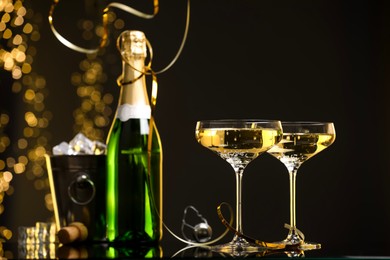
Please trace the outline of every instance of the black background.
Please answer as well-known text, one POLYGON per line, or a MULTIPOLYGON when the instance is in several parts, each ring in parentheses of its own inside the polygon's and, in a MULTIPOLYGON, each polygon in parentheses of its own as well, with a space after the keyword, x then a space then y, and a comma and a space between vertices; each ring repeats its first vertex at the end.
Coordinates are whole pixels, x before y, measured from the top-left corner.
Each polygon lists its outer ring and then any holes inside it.
MULTIPOLYGON (((337 136, 334 144, 304 164, 299 171, 297 179, 297 225, 304 233, 308 241, 321 242, 323 249, 319 251, 324 255, 390 255, 390 218, 389 125, 389 101, 390 2, 386 1, 232 0, 192 0, 191 5, 191 17, 188 37, 182 54, 172 68, 158 76, 159 84, 156 118, 164 148, 164 222, 179 236, 184 207, 194 205, 207 219, 214 231, 214 238, 225 230, 217 217, 216 208, 222 201, 235 204, 235 177, 232 169, 227 163, 195 142, 194 133, 196 121, 202 119, 235 118, 329 121, 334 122, 337 136)), ((248 166, 243 179, 243 218, 244 232, 248 235, 264 241, 282 240, 288 233, 282 224, 289 223, 289 204, 288 175, 284 165, 265 153, 248 166)), ((50 125, 53 146, 74 136, 72 111, 80 104, 74 88, 70 83, 70 76, 85 56, 62 45, 51 32, 46 17, 52 1, 42 0, 31 3, 32 7, 43 15, 40 41, 35 44, 38 52, 34 62, 35 69, 45 76, 50 93, 47 104, 54 115, 50 125)), ((159 14, 153 20, 143 20, 118 11, 118 16, 126 21, 126 29, 136 29, 144 31, 154 49, 153 67, 157 71, 165 67, 176 54, 184 32, 187 2, 183 0, 161 0, 159 14)), ((43 207, 43 194, 36 192, 22 175, 14 178, 15 194, 7 199, 5 217, 11 226, 28 225, 51 216, 43 207)), ((96 46, 98 39, 88 42, 83 41, 76 26, 78 19, 88 17, 99 22, 99 13, 108 1, 86 1, 66 0, 59 3, 56 12, 56 26, 69 40, 84 46, 96 46)), ((104 90, 117 96, 118 90, 115 81, 121 70, 121 64, 113 42, 107 48, 105 55, 118 58, 104 68, 109 78, 104 90)), ((163 242, 164 251, 169 255, 182 246, 165 230, 163 242)), ((18 114, 18 100, 9 93, 8 81, 2 80, 1 97, 7 95, 14 105, 9 105, 18 114)), ((152 9, 152 1, 121 1, 149 13, 152 9)), ((230 233, 225 240, 232 239, 230 233)))

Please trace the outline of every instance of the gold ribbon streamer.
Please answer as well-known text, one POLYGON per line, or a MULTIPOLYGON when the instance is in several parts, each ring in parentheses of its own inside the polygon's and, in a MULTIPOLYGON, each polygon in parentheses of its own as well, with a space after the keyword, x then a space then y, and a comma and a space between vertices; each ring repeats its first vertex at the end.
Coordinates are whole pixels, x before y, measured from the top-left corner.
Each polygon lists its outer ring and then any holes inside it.
MULTIPOLYGON (((150 68, 150 70, 152 73, 152 91, 150 99, 151 107, 151 116, 149 122, 149 131, 147 147, 148 155, 148 172, 147 176, 150 188, 150 191, 149 191, 152 202, 154 205, 161 224, 163 224, 162 213, 163 209, 162 204, 162 198, 160 195, 160 206, 157 211, 157 206, 154 194, 152 190, 151 171, 152 171, 151 164, 152 153, 152 149, 153 131, 156 134, 160 149, 160 157, 159 166, 161 174, 163 170, 163 151, 160 136, 154 120, 154 114, 157 97, 157 91, 158 85, 156 76, 150 68)), ((162 175, 158 178, 161 178, 160 185, 161 192, 163 187, 162 184, 162 175)))
MULTIPOLYGON (((69 41, 58 32, 54 26, 54 20, 53 18, 55 9, 58 4, 60 0, 53 0, 52 4, 50 8, 48 17, 50 29, 51 29, 55 37, 63 44, 67 47, 75 51, 87 54, 92 54, 96 53, 107 44, 108 36, 109 32, 108 27, 108 13, 110 9, 114 7, 121 10, 144 19, 152 19, 158 14, 159 10, 159 0, 153 0, 153 13, 151 14, 145 13, 126 5, 120 3, 114 2, 109 4, 104 8, 102 17, 103 33, 98 47, 93 49, 89 49, 78 46, 69 41)), ((180 46, 175 56, 169 64, 164 68, 153 73, 158 74, 165 72, 176 62, 182 51, 184 47, 187 37, 189 29, 190 17, 190 0, 187 0, 187 5, 186 24, 184 33, 182 41, 180 46)))
POLYGON ((224 202, 217 207, 217 212, 220 219, 225 226, 226 227, 231 231, 235 233, 236 235, 245 239, 249 242, 254 243, 266 249, 270 249, 274 250, 283 249, 286 247, 284 244, 277 243, 273 243, 261 241, 247 236, 238 231, 229 224, 224 217, 220 208, 224 205, 228 206, 231 214, 232 214, 232 210, 230 205, 228 203, 224 202))
MULTIPOLYGON (((150 56, 150 60, 148 65, 145 66, 149 69, 146 71, 140 73, 149 74, 156 74, 154 75, 160 74, 166 71, 172 67, 179 57, 182 52, 183 49, 188 35, 190 20, 190 0, 187 0, 187 4, 186 25, 182 41, 180 46, 175 56, 172 60, 166 67, 162 69, 157 71, 153 70, 151 65, 153 58, 153 50, 151 45, 147 38, 146 40, 146 44, 147 44, 150 56)), ((117 47, 120 52, 121 52, 119 39, 120 39, 120 35, 117 39, 117 47)), ((158 2, 159 1, 155 0, 155 13, 156 11, 156 7, 158 11, 158 2)), ((112 3, 108 6, 113 6, 117 7, 119 3, 112 3)), ((142 18, 143 17, 148 17, 147 14, 143 14, 142 18)), ((126 10, 125 5, 122 10, 126 10)), ((141 72, 134 68, 132 68, 139 72, 141 72)), ((150 15, 149 18, 154 18, 150 15)), ((157 14, 156 12, 153 16, 157 14)), ((126 57, 124 59, 126 62, 126 57)), ((123 54, 122 57, 123 59, 123 54)))
POLYGON ((92 49, 87 49, 76 45, 72 43, 62 36, 55 28, 53 23, 54 21, 53 17, 55 9, 59 3, 60 0, 53 0, 52 4, 49 11, 48 19, 50 28, 57 39, 63 44, 67 47, 75 51, 87 54, 91 54, 96 53, 102 48, 106 45, 108 37, 108 13, 111 7, 114 7, 134 15, 146 19, 151 19, 155 17, 159 11, 159 7, 158 0, 154 0, 153 6, 154 6, 153 10, 153 14, 144 13, 126 5, 119 3, 114 2, 107 5, 103 12, 102 18, 104 31, 98 48, 92 49))

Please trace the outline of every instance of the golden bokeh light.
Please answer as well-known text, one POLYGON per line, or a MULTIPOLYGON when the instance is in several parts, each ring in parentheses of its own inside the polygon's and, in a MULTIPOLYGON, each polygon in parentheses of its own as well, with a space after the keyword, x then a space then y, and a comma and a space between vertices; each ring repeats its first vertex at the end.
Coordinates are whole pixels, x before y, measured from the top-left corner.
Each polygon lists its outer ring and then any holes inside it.
POLYGON ((17 5, 14 6, 17 8, 17 15, 20 16, 25 16, 27 11, 26 8, 20 5, 19 6, 17 5))
POLYGON ((4 229, 6 230, 3 230, 2 234, 4 238, 8 239, 7 240, 11 239, 12 235, 12 231, 8 229, 4 229))
POLYGON ((13 21, 13 22, 12 26, 19 26, 23 24, 24 22, 24 18, 21 16, 16 17, 13 21))
POLYGON ((18 66, 14 66, 12 69, 12 75, 14 79, 20 79, 22 76, 22 72, 20 67, 18 66))
POLYGON ((7 167, 9 168, 13 168, 13 167, 15 163, 15 159, 11 157, 8 157, 6 160, 7 167))
POLYGON ((6 39, 10 39, 12 36, 12 30, 8 28, 3 32, 3 38, 6 39))
MULTIPOLYGON (((110 125, 110 117, 112 113, 110 106, 112 102, 112 95, 102 93, 102 87, 106 80, 106 76, 103 71, 102 61, 95 56, 91 55, 80 62, 79 67, 82 72, 74 72, 70 78, 71 82, 76 88, 77 94, 81 100, 80 107, 73 112, 74 120, 75 120, 74 131, 84 133, 89 139, 103 141, 105 137, 105 132, 103 129, 110 125)), ((83 24, 89 28, 92 23, 86 23, 83 24)))
POLYGON ((10 182, 12 180, 13 176, 11 172, 7 171, 3 173, 3 178, 6 182, 10 182))
POLYGON ((2 21, 0 21, 0 32, 5 30, 6 28, 6 24, 2 21))
POLYGON ((11 13, 14 9, 14 4, 13 6, 12 2, 8 2, 5 6, 4 11, 7 13, 11 13))
POLYGON ((30 127, 34 127, 37 126, 38 122, 38 121, 35 115, 31 112, 27 112, 26 114, 25 112, 25 120, 30 127))
POLYGON ((10 21, 11 17, 9 13, 7 12, 3 14, 1 18, 1 21, 5 23, 8 23, 10 21))
POLYGON ((0 170, 3 170, 4 169, 6 165, 4 161, 5 160, 0 160, 0 170))
POLYGON ((18 162, 24 164, 25 166, 28 162, 28 158, 24 155, 18 157, 18 162))
MULTIPOLYGON (((43 22, 41 15, 24 6, 24 1, 0 0, 0 69, 9 71, 14 81, 12 84, 12 92, 16 94, 21 93, 24 103, 20 108, 24 116, 20 119, 25 125, 21 125, 22 131, 21 136, 15 138, 15 140, 11 140, 8 135, 7 130, 10 125, 10 114, 0 111, 0 155, 3 155, 0 160, 0 216, 6 210, 2 204, 3 199, 5 194, 9 196, 15 192, 15 188, 11 185, 13 178, 16 174, 25 176, 27 180, 33 181, 36 188, 49 190, 46 184, 45 166, 43 156, 48 149, 50 132, 49 134, 46 130, 52 118, 52 113, 46 110, 45 101, 48 91, 44 90, 46 86, 46 79, 34 72, 32 64, 37 53, 37 49, 29 43, 40 40, 39 23, 43 22), (11 150, 12 145, 15 149, 11 150)), ((12 237, 12 232, 6 228, 0 230, 0 239, 4 238, 8 240, 12 237)), ((18 121, 18 119, 12 118, 12 122, 18 121)), ((52 206, 47 208, 52 211, 52 206)))
POLYGON ((29 34, 33 31, 33 27, 30 23, 26 23, 24 27, 23 26, 23 31, 25 34, 29 34))
MULTIPOLYGON (((39 50, 32 45, 41 39, 40 27, 44 20, 44 16, 25 6, 23 0, 0 0, 0 68, 8 72, 13 79, 11 91, 21 97, 24 103, 20 108, 21 116, 20 120, 22 125, 18 126, 21 131, 20 135, 11 140, 7 132, 11 122, 17 121, 17 119, 11 118, 9 113, 0 112, 0 155, 5 155, 0 158, 0 216, 6 210, 2 203, 5 196, 9 196, 18 191, 18 187, 12 187, 12 181, 15 176, 24 176, 27 180, 32 182, 35 190, 45 191, 44 203, 48 211, 53 211, 53 203, 46 172, 46 166, 44 155, 51 152, 50 143, 52 134, 47 130, 53 117, 53 112, 49 111, 45 102, 49 95, 49 91, 45 77, 37 74, 34 70, 33 62, 39 50)), ((104 142, 110 124, 113 111, 114 96, 110 93, 104 93, 104 87, 108 78, 103 69, 103 61, 98 54, 87 54, 75 69, 69 80, 80 101, 79 106, 72 111, 74 122, 73 128, 74 134, 81 132, 90 139, 104 142)), ((81 30, 84 41, 103 36, 104 29, 99 22, 83 19, 78 24, 81 30)), ((122 30, 125 26, 125 22, 117 17, 114 12, 108 12, 108 20, 116 30, 122 30)), ((0 239, 10 239, 13 233, 5 227, 0 229, 0 239)))
POLYGON ((52 197, 50 193, 49 193, 47 194, 46 194, 44 198, 46 207, 49 209, 53 210, 53 201, 52 197))
POLYGON ((18 163, 14 165, 14 171, 16 174, 20 174, 24 172, 25 170, 25 164, 21 163, 18 163))
POLYGON ((18 140, 18 147, 21 151, 22 150, 26 149, 28 145, 28 141, 24 138, 22 138, 18 140))

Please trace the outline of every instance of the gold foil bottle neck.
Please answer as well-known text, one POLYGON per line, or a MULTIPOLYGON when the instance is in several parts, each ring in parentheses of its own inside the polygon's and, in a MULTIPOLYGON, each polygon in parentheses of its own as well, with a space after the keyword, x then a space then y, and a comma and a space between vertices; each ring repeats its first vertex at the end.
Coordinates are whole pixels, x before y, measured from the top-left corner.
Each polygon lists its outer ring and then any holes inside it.
POLYGON ((140 106, 149 105, 145 79, 146 68, 145 67, 145 61, 147 49, 147 40, 145 35, 142 31, 132 30, 123 31, 118 40, 118 46, 122 56, 123 65, 122 78, 122 84, 120 105, 126 104, 140 106))
POLYGON ((126 30, 128 31, 124 31, 121 35, 121 51, 122 55, 125 55, 125 57, 146 57, 147 53, 147 47, 145 34, 141 31, 135 30, 126 30))

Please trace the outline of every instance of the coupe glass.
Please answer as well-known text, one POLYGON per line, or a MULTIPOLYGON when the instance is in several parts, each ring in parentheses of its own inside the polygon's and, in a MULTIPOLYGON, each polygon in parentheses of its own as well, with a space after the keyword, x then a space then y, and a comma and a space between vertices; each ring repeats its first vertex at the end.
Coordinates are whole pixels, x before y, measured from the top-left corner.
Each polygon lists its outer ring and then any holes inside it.
POLYGON ((334 142, 336 137, 334 124, 330 122, 282 122, 283 132, 283 140, 267 151, 270 154, 281 161, 286 167, 289 173, 290 191, 290 219, 289 232, 286 239, 280 242, 286 245, 297 245, 299 248, 304 250, 317 249, 321 248, 321 244, 318 243, 306 242, 303 234, 296 226, 296 177, 298 169, 302 164, 304 162, 328 147, 334 142))
MULTIPOLYGON (((229 163, 233 167, 236 177, 236 231, 243 235, 242 224, 242 201, 241 197, 242 191, 242 179, 244 170, 249 163, 279 142, 282 138, 282 129, 281 122, 276 120, 259 120, 253 119, 249 120, 239 119, 234 119, 230 120, 206 120, 197 122, 195 135, 198 142, 203 146, 214 152, 229 163)), ((226 253, 233 255, 242 255, 248 253, 258 252, 264 249, 253 243, 248 242, 247 240, 236 234, 230 243, 212 246, 211 251, 226 253)))

